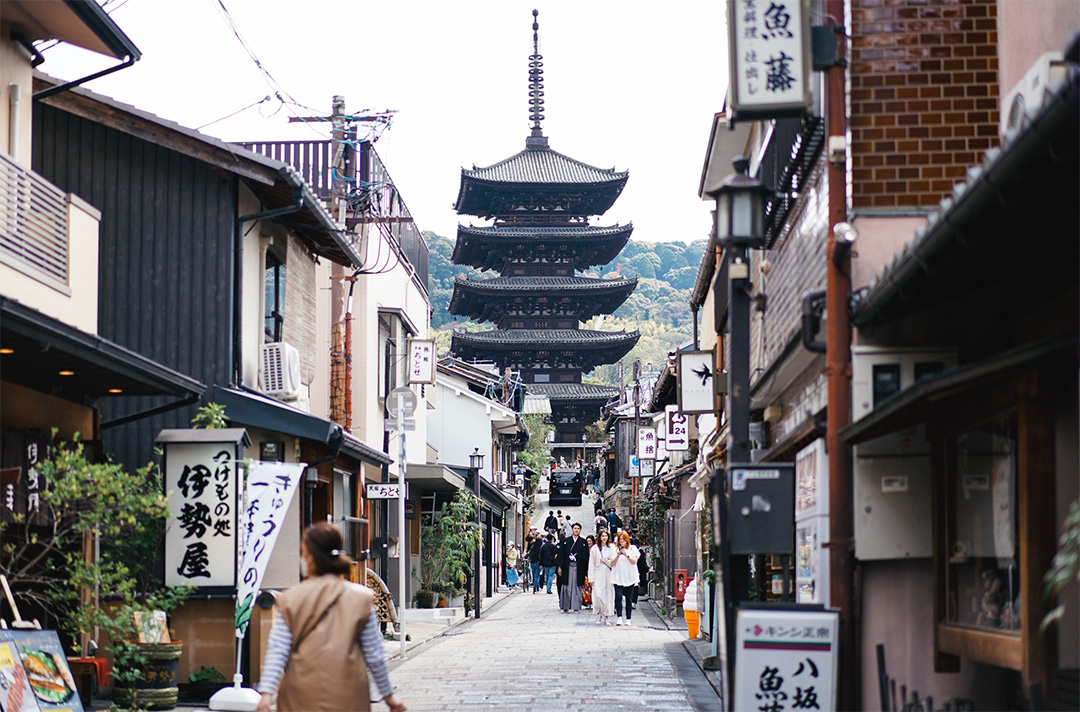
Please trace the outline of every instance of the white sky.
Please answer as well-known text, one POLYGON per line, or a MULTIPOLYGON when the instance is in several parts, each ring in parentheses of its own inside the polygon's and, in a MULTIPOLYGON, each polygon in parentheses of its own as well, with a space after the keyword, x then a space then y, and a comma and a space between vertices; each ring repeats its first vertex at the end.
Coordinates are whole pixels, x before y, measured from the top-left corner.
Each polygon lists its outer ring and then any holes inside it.
MULTIPOLYGON (((491 165, 520 151, 528 134, 528 59, 532 42, 531 9, 538 8, 546 96, 544 130, 553 149, 597 167, 631 171, 627 188, 611 210, 592 224, 635 223, 634 240, 658 241, 703 239, 709 233, 709 204, 698 199, 697 189, 714 112, 721 110, 727 81, 723 0, 676 0, 672 2, 577 0, 383 0, 223 0, 242 35, 263 65, 296 101, 316 111, 290 108, 301 115, 329 114, 332 95, 345 95, 347 111, 394 109, 399 111, 376 147, 420 228, 453 238, 458 223, 476 220, 453 212, 462 167, 491 165)), ((105 8, 144 54, 134 66, 88 84, 87 88, 194 128, 250 105, 273 91, 228 27, 215 0, 109 0, 105 8)), ((290 109, 273 100, 207 127, 204 132, 225 140, 310 140, 318 137, 309 125, 287 123, 290 109)), ((116 62, 61 45, 48 50, 40 70, 69 81, 116 62)))

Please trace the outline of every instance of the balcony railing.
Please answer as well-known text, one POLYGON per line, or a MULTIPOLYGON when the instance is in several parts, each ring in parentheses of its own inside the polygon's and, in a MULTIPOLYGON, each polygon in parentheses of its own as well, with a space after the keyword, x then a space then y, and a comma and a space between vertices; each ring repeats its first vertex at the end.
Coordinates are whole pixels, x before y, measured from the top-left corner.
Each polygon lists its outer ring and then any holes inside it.
POLYGON ((69 256, 68 202, 65 193, 39 175, 20 166, 7 156, 0 153, 0 259, 10 266, 38 277, 44 277, 43 281, 66 288, 68 284, 69 256))

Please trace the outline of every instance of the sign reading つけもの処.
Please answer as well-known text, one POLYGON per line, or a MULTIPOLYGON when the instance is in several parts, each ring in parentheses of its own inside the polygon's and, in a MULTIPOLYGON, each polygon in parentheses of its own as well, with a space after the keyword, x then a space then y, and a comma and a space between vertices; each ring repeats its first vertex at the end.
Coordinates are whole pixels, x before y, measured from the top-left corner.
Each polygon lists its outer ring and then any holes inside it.
POLYGON ((242 443, 248 442, 244 429, 221 429, 217 430, 164 430, 156 440, 164 445, 165 487, 170 513, 165 540, 165 585, 202 587, 235 586, 236 578, 239 467, 242 443))
POLYGON ((738 609, 736 620, 736 671, 734 708, 738 710, 836 710, 839 612, 809 606, 804 609, 773 610, 747 607, 738 609))
POLYGON ((765 118, 799 114, 810 108, 809 72, 809 0, 728 0, 729 63, 730 81, 729 107, 731 120, 765 118))

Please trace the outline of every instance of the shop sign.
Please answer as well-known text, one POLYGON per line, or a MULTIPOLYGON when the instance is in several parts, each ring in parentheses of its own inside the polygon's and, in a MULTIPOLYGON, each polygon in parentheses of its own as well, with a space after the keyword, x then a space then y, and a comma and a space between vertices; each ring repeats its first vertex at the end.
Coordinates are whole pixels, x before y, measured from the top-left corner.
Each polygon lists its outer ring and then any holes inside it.
POLYGON ((810 65, 809 0, 728 0, 729 66, 729 120, 733 121, 798 115, 809 110, 811 103, 809 76, 810 65))
POLYGON ((714 412, 716 401, 714 351, 682 351, 678 353, 678 410, 684 414, 714 412))
MULTIPOLYGON (((371 500, 394 500, 398 499, 400 490, 400 484, 396 483, 365 483, 365 498, 371 500)), ((409 492, 406 485, 406 493, 409 492)))
POLYGON ((639 460, 655 460, 657 455, 657 432, 655 428, 647 428, 639 427, 637 433, 637 453, 639 460))
POLYGON ((411 339, 408 346, 408 384, 434 384, 436 380, 436 357, 435 342, 431 340, 411 339))
POLYGON ((238 460, 236 442, 207 442, 175 443, 165 445, 165 485, 170 513, 165 540, 165 584, 171 586, 235 586, 236 578, 238 460))
POLYGON ((734 710, 836 709, 839 612, 809 605, 804 609, 766 610, 761 608, 743 607, 738 610, 736 620, 736 652, 735 669, 740 672, 735 682, 734 710))

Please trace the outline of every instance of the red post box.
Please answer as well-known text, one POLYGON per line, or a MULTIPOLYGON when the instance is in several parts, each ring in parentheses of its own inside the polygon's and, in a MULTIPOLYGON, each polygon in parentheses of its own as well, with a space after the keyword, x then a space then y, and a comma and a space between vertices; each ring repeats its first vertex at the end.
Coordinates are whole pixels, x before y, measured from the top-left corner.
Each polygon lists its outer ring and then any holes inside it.
POLYGON ((688 572, 684 569, 676 569, 674 573, 674 583, 675 599, 679 602, 683 602, 688 582, 688 572))

